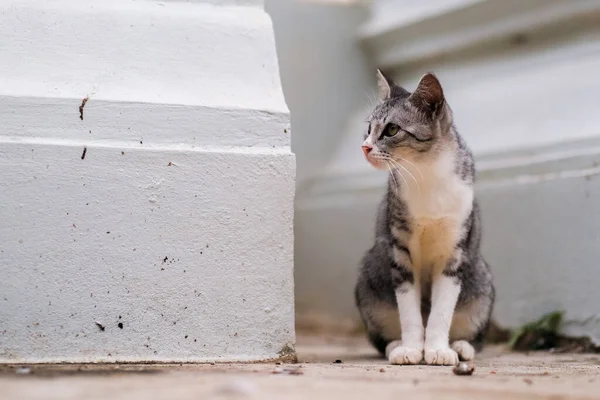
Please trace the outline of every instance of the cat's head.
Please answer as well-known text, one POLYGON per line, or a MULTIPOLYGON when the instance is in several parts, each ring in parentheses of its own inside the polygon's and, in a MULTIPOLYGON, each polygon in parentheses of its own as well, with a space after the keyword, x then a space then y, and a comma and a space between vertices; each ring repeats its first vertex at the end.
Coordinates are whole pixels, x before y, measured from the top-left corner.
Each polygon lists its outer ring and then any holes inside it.
POLYGON ((426 162, 431 160, 450 143, 449 139, 452 121, 452 113, 445 100, 441 84, 434 74, 428 73, 421 78, 414 92, 409 92, 395 83, 378 70, 377 74, 380 100, 367 121, 368 126, 362 148, 367 160, 376 168, 385 170, 396 161, 403 159, 415 162, 426 162))

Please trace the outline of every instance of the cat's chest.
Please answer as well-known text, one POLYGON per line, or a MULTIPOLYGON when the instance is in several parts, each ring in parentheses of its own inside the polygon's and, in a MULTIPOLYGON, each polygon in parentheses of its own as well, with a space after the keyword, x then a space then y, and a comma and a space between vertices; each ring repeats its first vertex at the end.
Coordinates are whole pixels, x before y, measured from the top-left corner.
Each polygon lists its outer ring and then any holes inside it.
POLYGON ((448 217, 447 218, 427 219, 421 219, 413 221, 412 228, 412 234, 408 245, 414 269, 420 271, 421 281, 428 281, 432 276, 442 271, 453 258, 456 247, 464 232, 463 225, 459 220, 448 217))
POLYGON ((409 247, 415 268, 421 270, 423 275, 432 274, 436 269, 443 268, 453 258, 454 251, 464 232, 464 224, 472 210, 473 198, 473 187, 454 173, 450 167, 434 169, 424 169, 419 185, 402 194, 410 217, 412 234, 409 243, 409 247))
POLYGON ((473 187, 451 171, 440 171, 437 169, 425 169, 417 181, 411 182, 402 190, 401 195, 409 213, 413 220, 418 221, 428 221, 438 219, 445 219, 464 220, 469 214, 471 210, 473 199, 473 187))

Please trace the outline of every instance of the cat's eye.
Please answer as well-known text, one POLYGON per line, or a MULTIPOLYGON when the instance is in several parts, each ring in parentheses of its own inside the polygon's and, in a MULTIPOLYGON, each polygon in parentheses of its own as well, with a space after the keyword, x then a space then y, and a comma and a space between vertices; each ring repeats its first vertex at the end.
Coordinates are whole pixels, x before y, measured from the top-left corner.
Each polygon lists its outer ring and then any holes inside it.
POLYGON ((389 137, 395 136, 400 130, 400 127, 397 125, 393 124, 389 123, 391 124, 387 124, 383 132, 383 135, 389 137))

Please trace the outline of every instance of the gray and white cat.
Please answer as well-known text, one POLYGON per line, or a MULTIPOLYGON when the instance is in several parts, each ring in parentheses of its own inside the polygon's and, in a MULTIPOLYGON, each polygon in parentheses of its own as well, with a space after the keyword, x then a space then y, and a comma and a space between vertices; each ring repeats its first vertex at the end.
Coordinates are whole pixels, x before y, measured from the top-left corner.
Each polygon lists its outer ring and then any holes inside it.
POLYGON ((445 99, 440 82, 431 72, 423 76, 412 94, 396 84, 378 70, 378 83, 381 100, 368 119, 369 125, 362 148, 367 159, 375 168, 389 170, 388 189, 378 212, 375 243, 364 257, 355 291, 356 302, 372 344, 394 364, 418 364, 424 359, 428 365, 454 365, 460 360, 471 360, 480 349, 488 326, 495 296, 490 269, 480 253, 481 225, 478 206, 474 196, 475 168, 472 154, 453 125, 453 114, 445 99))

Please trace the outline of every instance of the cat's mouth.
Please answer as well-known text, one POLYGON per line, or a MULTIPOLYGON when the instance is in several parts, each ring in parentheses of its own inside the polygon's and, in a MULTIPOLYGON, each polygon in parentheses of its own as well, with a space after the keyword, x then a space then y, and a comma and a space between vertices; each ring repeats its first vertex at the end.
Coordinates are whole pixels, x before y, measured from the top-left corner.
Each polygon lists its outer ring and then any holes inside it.
POLYGON ((379 170, 387 170, 388 168, 388 161, 386 161, 385 157, 380 156, 382 155, 376 154, 371 153, 369 154, 365 154, 365 157, 368 162, 375 168, 379 170))

